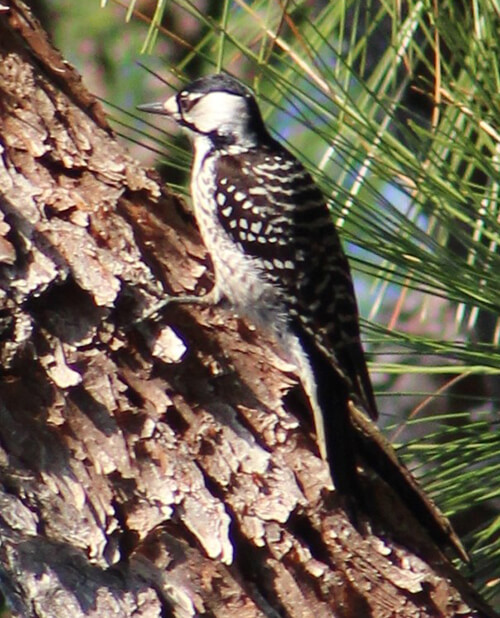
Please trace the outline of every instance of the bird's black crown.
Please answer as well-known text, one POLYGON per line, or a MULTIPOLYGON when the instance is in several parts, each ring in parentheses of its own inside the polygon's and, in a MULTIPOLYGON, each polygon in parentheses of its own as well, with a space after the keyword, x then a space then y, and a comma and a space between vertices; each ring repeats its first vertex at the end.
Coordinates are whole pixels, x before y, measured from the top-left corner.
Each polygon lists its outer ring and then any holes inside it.
POLYGON ((181 90, 193 93, 207 94, 211 92, 225 92, 247 98, 254 96, 251 91, 239 81, 230 75, 223 73, 219 73, 200 78, 192 82, 181 90))

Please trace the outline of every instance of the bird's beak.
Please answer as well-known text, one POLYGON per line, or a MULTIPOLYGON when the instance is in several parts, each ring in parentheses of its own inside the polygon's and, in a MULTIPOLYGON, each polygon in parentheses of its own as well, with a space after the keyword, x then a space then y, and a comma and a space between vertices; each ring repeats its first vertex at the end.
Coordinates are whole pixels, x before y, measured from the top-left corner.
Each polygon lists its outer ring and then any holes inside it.
POLYGON ((166 115, 171 117, 177 121, 181 119, 179 108, 176 95, 175 95, 163 102, 160 102, 144 104, 137 106, 138 110, 146 112, 166 115))

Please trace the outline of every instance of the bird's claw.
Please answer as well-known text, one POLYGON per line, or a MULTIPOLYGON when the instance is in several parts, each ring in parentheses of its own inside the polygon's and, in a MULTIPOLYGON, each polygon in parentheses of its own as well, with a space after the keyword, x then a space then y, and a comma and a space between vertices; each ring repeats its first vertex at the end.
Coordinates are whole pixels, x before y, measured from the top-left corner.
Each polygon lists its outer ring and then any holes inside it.
POLYGON ((169 305, 183 304, 206 305, 213 304, 212 294, 207 294, 202 296, 187 295, 179 296, 172 296, 166 295, 157 303, 133 321, 133 325, 141 324, 149 320, 158 320, 163 309, 169 305))

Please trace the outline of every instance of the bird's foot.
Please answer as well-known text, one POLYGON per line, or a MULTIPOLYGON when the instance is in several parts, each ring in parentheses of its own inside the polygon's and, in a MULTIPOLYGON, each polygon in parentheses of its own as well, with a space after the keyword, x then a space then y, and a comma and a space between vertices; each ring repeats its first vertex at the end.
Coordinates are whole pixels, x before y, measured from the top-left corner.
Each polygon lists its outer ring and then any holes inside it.
POLYGON ((214 288, 208 293, 200 296, 190 295, 174 296, 166 295, 157 303, 140 316, 133 321, 133 325, 140 324, 150 320, 157 321, 160 317, 162 310, 169 305, 190 304, 204 306, 215 306, 220 304, 223 300, 219 292, 214 288))

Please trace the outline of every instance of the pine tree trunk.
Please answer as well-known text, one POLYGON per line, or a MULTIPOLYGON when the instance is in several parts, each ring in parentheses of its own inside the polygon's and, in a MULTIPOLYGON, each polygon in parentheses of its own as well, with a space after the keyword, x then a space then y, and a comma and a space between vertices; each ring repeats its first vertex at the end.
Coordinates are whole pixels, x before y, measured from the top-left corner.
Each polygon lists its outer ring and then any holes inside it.
POLYGON ((0 357, 0 585, 13 616, 40 617, 121 616, 315 616, 493 616, 383 484, 367 476, 364 482, 375 512, 362 534, 350 524, 331 490, 327 468, 318 456, 308 411, 293 375, 284 370, 268 343, 256 332, 224 310, 171 305, 159 321, 134 322, 164 294, 198 293, 211 287, 208 261, 191 218, 181 201, 161 191, 156 175, 141 168, 114 138, 99 104, 85 89, 74 69, 64 62, 21 1, 0 4, 0 357))

